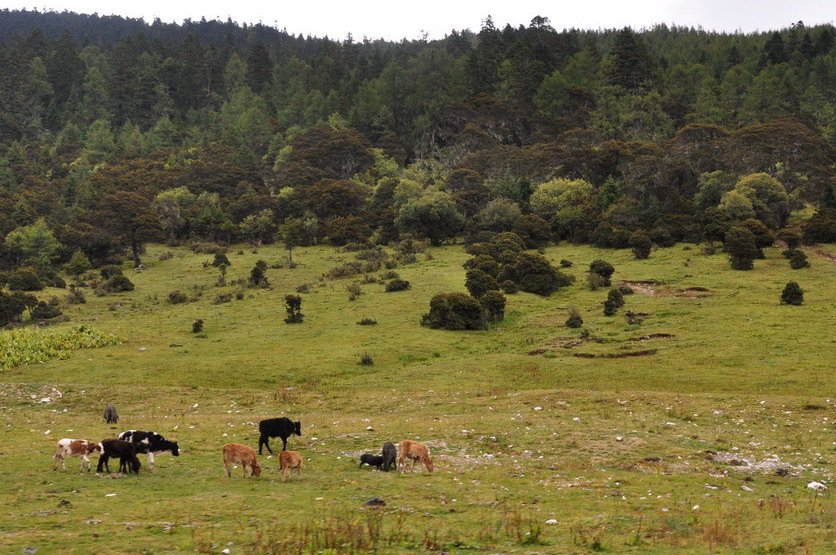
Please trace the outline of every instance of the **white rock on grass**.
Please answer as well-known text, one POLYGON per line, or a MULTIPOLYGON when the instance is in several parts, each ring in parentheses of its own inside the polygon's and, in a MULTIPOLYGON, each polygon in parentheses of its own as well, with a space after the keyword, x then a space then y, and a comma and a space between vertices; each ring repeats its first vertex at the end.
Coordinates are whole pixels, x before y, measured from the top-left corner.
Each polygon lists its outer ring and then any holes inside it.
POLYGON ((828 489, 827 486, 820 482, 814 481, 807 484, 806 488, 815 491, 819 492, 820 491, 824 491, 828 489))

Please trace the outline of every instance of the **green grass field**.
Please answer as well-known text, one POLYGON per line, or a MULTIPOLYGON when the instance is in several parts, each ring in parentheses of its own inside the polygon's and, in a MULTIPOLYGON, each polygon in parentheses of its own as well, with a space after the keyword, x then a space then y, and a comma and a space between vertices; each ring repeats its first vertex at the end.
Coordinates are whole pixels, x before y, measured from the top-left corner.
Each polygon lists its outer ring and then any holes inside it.
MULTIPOLYGON (((268 262, 269 290, 217 285, 219 270, 205 265, 213 256, 152 244, 144 257, 145 272, 124 271, 137 287, 131 292, 97 297, 87 288, 85 305, 61 305, 70 320, 45 330, 86 326, 123 339, 117 346, 75 351, 67 358, 10 368, 0 373, 0 406, 4 427, 0 458, 0 552, 141 553, 201 552, 210 553, 667 553, 826 553, 836 551, 834 472, 836 468, 836 264, 822 255, 836 252, 831 245, 809 250, 812 267, 793 271, 775 247, 748 272, 730 271, 725 254, 704 255, 697 245, 655 250, 647 261, 634 260, 631 253, 560 244, 547 250, 549 260, 571 259, 576 283, 546 298, 520 293, 507 296, 506 319, 486 332, 448 332, 419 326, 434 293, 464 289, 463 247, 432 248, 416 262, 393 269, 413 285, 409 291, 386 293, 381 282, 362 283, 364 276, 329 281, 321 276, 356 255, 325 246, 294 250, 295 269, 285 268, 286 252, 279 247, 232 247, 227 282, 245 280, 257 259, 268 262), (181 457, 160 456, 149 474, 144 454, 139 476, 80 474, 74 457, 65 470, 51 471, 55 442, 64 436, 98 440, 131 428, 153 430, 180 442, 181 457), (277 457, 260 456, 261 478, 225 477, 220 448, 229 441, 257 447, 259 419, 285 415, 302 422, 303 435, 289 441, 306 459, 302 479, 279 480, 277 457), (386 473, 357 468, 359 455, 400 439, 418 439, 430 445, 436 472, 386 473), (602 315, 606 289, 589 290, 584 271, 598 257, 615 265, 614 282, 632 282, 637 290, 615 317, 602 315), (304 324, 285 325, 284 296, 302 287, 304 324), (779 305, 781 290, 792 279, 806 291, 800 307, 779 305), (570 305, 580 309, 588 335, 563 325, 570 305), (100 412, 111 401, 123 417, 118 426, 105 425, 100 412), (166 300, 173 289, 185 293, 191 301, 172 305, 166 300), (388 503, 384 509, 363 508, 363 503, 376 495, 388 503), (639 325, 626 323, 626 310, 647 315, 639 325), (814 480, 831 488, 818 495, 805 487, 814 480), (346 286, 358 282, 363 292, 351 302, 346 286), (203 319, 203 333, 192 333, 192 321, 203 319), (377 320, 377 326, 356 325, 363 317, 377 320), (231 302, 213 303, 221 293, 231 294, 231 302), (374 365, 357 364, 367 354, 374 365)), ((42 293, 65 299, 65 289, 42 293)))

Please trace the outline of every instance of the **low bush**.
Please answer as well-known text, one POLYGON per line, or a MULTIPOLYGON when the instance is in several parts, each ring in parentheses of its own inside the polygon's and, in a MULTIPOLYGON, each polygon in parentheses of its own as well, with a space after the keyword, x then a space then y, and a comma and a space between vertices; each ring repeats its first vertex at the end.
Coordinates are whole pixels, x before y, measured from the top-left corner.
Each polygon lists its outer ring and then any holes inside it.
POLYGON ((107 280, 105 287, 109 292, 115 292, 130 291, 134 289, 134 284, 125 276, 120 274, 118 275, 114 275, 107 280))
POLYGON ((482 306, 477 299, 464 293, 453 292, 451 293, 441 293, 434 296, 430 302, 430 312, 422 316, 422 324, 435 329, 462 330, 480 330, 485 329, 485 319, 482 306))
POLYGON ((168 302, 171 304, 180 304, 185 303, 189 300, 186 294, 178 290, 174 290, 168 293, 168 302))
POLYGON ((570 307, 568 311, 568 317, 566 321, 565 320, 565 325, 570 328, 581 328, 583 325, 583 320, 579 311, 576 307, 570 307))
POLYGON ((809 267, 810 265, 806 255, 802 250, 798 249, 793 249, 789 257, 789 264, 792 269, 799 269, 809 267))
POLYGON ((8 274, 7 285, 10 291, 38 291, 43 290, 44 286, 38 275, 33 269, 27 268, 21 268, 8 274))
POLYGON ((385 292, 394 292, 406 290, 411 287, 409 282, 405 280, 399 279, 395 279, 388 282, 385 287, 385 292))
POLYGON ((363 318, 357 322, 357 325, 369 326, 373 325, 377 325, 377 321, 375 319, 369 318, 363 318))
POLYGON ((62 312, 59 307, 47 303, 43 301, 39 301, 37 305, 33 308, 31 316, 33 320, 45 320, 54 318, 60 316, 62 312))
POLYGON ((803 303, 803 291, 797 282, 791 281, 786 284, 781 296, 781 303, 798 306, 803 303))

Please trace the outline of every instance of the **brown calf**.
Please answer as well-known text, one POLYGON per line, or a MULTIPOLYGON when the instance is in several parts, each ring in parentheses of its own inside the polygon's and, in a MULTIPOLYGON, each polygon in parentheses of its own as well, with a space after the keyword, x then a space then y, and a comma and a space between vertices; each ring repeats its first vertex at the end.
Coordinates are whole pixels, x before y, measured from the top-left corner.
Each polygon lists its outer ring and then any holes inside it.
POLYGON ((407 458, 412 460, 410 472, 414 471, 415 462, 418 461, 422 463, 430 473, 434 470, 434 466, 429 454, 427 446, 420 442, 408 440, 402 440, 399 444, 399 454, 397 462, 397 467, 399 471, 403 471, 407 458))
POLYGON ((231 477, 230 464, 241 464, 245 478, 247 475, 247 469, 249 468, 251 476, 257 477, 260 475, 261 469, 256 460, 256 453, 252 448, 238 443, 231 443, 223 445, 223 454, 224 464, 228 477, 231 477))
POLYGON ((299 451, 282 451, 279 456, 280 466, 282 481, 285 481, 285 474, 288 469, 296 469, 300 479, 301 479, 302 457, 299 451))
POLYGON ((81 458, 80 470, 84 470, 85 465, 89 473, 91 465, 88 455, 95 453, 102 453, 102 445, 99 443, 93 443, 86 440, 82 440, 67 438, 63 438, 57 442, 57 451, 54 456, 54 465, 53 470, 57 470, 58 463, 62 463, 62 468, 66 471, 66 464, 65 459, 69 456, 76 456, 81 458))

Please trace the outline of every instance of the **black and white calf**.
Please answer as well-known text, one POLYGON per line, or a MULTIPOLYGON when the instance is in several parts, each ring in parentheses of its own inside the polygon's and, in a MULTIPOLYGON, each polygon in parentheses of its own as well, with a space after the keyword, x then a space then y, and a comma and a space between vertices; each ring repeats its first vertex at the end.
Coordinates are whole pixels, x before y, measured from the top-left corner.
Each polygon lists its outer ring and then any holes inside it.
POLYGON ((137 445, 137 452, 148 454, 149 471, 153 471, 154 465, 154 456, 168 452, 175 456, 179 456, 179 447, 177 441, 169 441, 159 434, 154 432, 146 431, 128 430, 118 435, 119 439, 133 443, 137 445))

